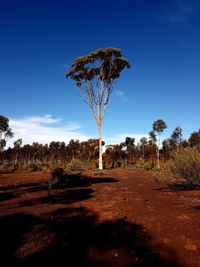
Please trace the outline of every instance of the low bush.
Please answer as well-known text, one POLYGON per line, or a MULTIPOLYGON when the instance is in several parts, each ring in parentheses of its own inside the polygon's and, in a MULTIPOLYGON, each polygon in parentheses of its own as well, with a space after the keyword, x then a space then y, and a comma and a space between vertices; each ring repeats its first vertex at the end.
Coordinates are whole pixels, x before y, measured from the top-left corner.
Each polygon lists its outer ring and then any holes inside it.
POLYGON ((0 172, 9 172, 13 171, 13 166, 8 164, 1 164, 0 167, 0 172))
POLYGON ((74 160, 70 162, 67 166, 67 168, 71 171, 80 171, 85 169, 85 167, 82 161, 78 160, 74 160))
POLYGON ((154 168, 154 164, 151 162, 145 162, 143 166, 144 169, 148 171, 148 170, 152 170, 154 168))
POLYGON ((200 186, 200 151, 194 148, 184 148, 180 149, 171 156, 173 156, 173 160, 171 162, 170 166, 172 173, 176 174, 181 177, 185 179, 188 183, 194 186, 200 186))
POLYGON ((39 166, 37 165, 39 164, 31 163, 29 164, 28 165, 28 171, 33 172, 40 170, 39 166))

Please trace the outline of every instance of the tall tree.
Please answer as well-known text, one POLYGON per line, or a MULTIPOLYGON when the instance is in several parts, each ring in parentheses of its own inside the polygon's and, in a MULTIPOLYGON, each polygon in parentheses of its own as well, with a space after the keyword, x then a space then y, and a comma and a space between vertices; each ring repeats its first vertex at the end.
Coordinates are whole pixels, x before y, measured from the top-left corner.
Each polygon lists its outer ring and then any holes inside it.
POLYGON ((0 150, 1 156, 3 151, 3 150, 6 145, 6 143, 8 139, 13 137, 14 135, 10 127, 9 126, 9 120, 8 118, 1 115, 0 116, 0 150))
POLYGON ((79 88, 84 101, 88 104, 91 109, 95 119, 98 127, 99 145, 99 169, 103 169, 102 156, 102 124, 108 102, 113 89, 116 82, 120 76, 121 72, 125 67, 130 68, 130 65, 127 59, 122 57, 121 50, 117 48, 109 47, 111 48, 99 49, 84 56, 76 58, 72 65, 71 70, 66 73, 66 77, 69 77, 74 80, 78 88, 79 88))
POLYGON ((157 134, 158 135, 157 142, 156 150, 157 158, 157 168, 160 169, 160 157, 159 153, 160 149, 160 136, 161 134, 164 130, 165 128, 166 130, 167 126, 166 122, 161 119, 159 119, 153 122, 153 127, 152 127, 155 134, 155 135, 157 134))
POLYGON ((174 145, 178 150, 179 145, 182 140, 182 131, 181 127, 177 126, 173 131, 171 135, 171 140, 173 145, 174 143, 174 145))

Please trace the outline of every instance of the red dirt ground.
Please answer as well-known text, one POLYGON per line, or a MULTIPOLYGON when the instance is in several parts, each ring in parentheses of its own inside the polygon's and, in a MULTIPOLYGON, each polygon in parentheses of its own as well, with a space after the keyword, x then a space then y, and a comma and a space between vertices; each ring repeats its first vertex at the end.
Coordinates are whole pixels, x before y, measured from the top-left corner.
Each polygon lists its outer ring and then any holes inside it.
POLYGON ((146 172, 118 169, 100 172, 83 172, 85 180, 77 179, 76 183, 72 183, 68 186, 53 189, 53 195, 49 198, 46 184, 49 174, 40 172, 30 173, 14 173, 0 174, 0 224, 1 256, 0 263, 2 267, 41 266, 73 266, 145 267, 149 266, 160 267, 200 267, 200 191, 194 190, 170 190, 166 182, 156 182, 150 172, 146 172), (84 183, 86 179, 90 184, 84 183))

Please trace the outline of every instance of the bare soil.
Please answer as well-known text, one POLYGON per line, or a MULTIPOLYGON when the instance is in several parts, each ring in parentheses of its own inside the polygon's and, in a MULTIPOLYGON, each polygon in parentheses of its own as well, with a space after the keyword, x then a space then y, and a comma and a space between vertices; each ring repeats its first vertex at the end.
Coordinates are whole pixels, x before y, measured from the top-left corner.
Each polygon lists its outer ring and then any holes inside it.
POLYGON ((53 189, 53 195, 48 198, 47 182, 50 174, 39 172, 28 173, 22 172, 0 174, 0 230, 1 254, 0 263, 2 267, 41 266, 91 266, 128 267, 132 266, 141 267, 147 266, 162 267, 200 267, 200 190, 188 190, 184 187, 171 187, 168 182, 156 182, 150 172, 116 169, 102 172, 85 172, 80 175, 76 175, 74 182, 70 182, 67 186, 63 186, 53 189))

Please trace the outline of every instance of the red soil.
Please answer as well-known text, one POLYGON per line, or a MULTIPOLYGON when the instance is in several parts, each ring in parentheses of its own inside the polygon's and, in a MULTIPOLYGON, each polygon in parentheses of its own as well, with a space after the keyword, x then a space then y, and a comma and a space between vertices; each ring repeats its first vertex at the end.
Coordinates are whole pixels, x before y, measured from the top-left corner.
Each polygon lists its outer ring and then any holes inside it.
POLYGON ((53 189, 53 195, 49 198, 46 184, 49 174, 40 172, 32 173, 14 173, 0 174, 0 214, 1 266, 54 266, 92 266, 127 267, 131 266, 192 267, 200 266, 200 190, 170 190, 166 182, 156 182, 150 172, 139 172, 128 170, 117 169, 103 172, 88 172, 82 173, 91 184, 86 183, 81 179, 67 186, 53 189))

